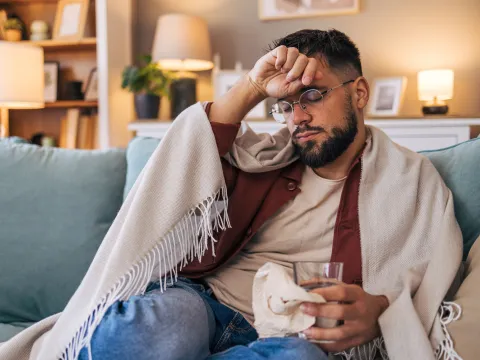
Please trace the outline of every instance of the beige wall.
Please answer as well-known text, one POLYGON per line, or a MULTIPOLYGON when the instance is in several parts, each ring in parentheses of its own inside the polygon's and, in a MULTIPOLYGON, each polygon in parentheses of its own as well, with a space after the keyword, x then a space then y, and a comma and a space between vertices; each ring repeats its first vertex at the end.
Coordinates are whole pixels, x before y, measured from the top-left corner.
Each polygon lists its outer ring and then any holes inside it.
MULTIPOLYGON (((450 103, 451 115, 480 115, 480 0, 361 0, 362 6, 361 13, 356 15, 324 17, 263 22, 258 19, 257 0, 138 0, 134 49, 136 53, 150 52, 157 17, 163 14, 177 12, 201 16, 208 21, 214 52, 220 52, 222 59, 222 68, 233 68, 235 61, 241 61, 246 69, 252 67, 271 40, 303 28, 336 29, 346 32, 360 47, 365 75, 371 82, 375 77, 392 76, 407 76, 409 82, 401 115, 420 115, 421 103, 417 100, 416 83, 416 71, 430 68, 452 68, 455 72, 454 98, 450 103)), ((200 100, 210 99, 212 92, 206 73, 200 82, 199 96, 200 100)))

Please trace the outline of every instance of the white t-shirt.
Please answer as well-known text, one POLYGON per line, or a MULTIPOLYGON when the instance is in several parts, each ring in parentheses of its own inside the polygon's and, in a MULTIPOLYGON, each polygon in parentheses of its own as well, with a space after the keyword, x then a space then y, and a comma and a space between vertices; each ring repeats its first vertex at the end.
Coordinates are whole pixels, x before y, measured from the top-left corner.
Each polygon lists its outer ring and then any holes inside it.
POLYGON ((312 261, 329 262, 331 257, 335 224, 341 196, 346 177, 340 180, 329 180, 319 177, 311 168, 306 167, 300 186, 301 191, 296 197, 281 208, 275 215, 268 219, 242 251, 224 268, 204 279, 209 285, 220 302, 241 313, 253 325, 252 294, 253 279, 257 270, 267 262, 272 262, 283 266, 293 273, 293 262, 300 261, 312 261))

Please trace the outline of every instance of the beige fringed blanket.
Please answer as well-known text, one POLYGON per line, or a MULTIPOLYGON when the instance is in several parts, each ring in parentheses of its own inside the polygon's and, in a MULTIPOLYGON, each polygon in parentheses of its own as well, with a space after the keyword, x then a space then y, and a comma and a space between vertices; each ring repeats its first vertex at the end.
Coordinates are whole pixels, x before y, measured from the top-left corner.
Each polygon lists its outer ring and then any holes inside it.
MULTIPOLYGON (((196 104, 181 114, 172 125, 140 176, 101 245, 85 277, 63 312, 41 321, 0 346, 0 360, 40 360, 75 359, 80 349, 88 345, 94 330, 109 306, 116 301, 144 292, 149 282, 162 277, 171 270, 176 275, 177 269, 195 257, 201 258, 205 251, 213 251, 215 240, 212 235, 215 228, 223 229, 229 226, 228 215, 222 211, 227 200, 225 183, 214 137, 202 104, 196 104)), ((390 358, 395 360, 414 359, 435 359, 434 349, 440 349, 445 338, 439 313, 443 299, 458 269, 461 258, 461 234, 454 216, 452 196, 431 163, 423 157, 393 144, 381 131, 370 127, 372 136, 362 159, 362 175, 359 198, 359 211, 364 289, 373 294, 387 294, 392 304, 379 320, 390 358)), ((273 138, 269 136, 259 137, 249 130, 236 142, 230 157, 240 168, 250 171, 264 171, 283 166, 293 158, 287 132, 283 130, 273 138)))

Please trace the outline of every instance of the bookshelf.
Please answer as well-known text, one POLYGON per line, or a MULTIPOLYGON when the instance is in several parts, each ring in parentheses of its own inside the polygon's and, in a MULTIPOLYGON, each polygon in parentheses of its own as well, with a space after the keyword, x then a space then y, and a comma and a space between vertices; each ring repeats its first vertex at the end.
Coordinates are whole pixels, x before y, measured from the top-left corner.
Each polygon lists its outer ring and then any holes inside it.
MULTIPOLYGON (((97 52, 96 21, 96 0, 90 0, 89 11, 83 39, 65 40, 53 39, 41 41, 35 41, 23 40, 22 43, 33 44, 43 48, 45 62, 57 62, 59 65, 57 101, 46 103, 44 109, 28 110, 10 110, 10 136, 19 136, 29 140, 35 135, 41 133, 55 139, 57 146, 72 148, 73 141, 70 137, 76 132, 69 130, 70 140, 65 147, 65 119, 72 118, 71 114, 78 112, 77 124, 80 130, 81 119, 85 119, 87 116, 96 119, 99 107, 99 101, 68 100, 67 84, 71 81, 79 81, 83 82, 82 91, 84 91, 92 70, 98 67, 97 52)), ((51 36, 59 0, 0 0, 0 9, 6 10, 8 14, 15 14, 25 23, 28 35, 31 23, 36 20, 44 20, 49 26, 51 36)), ((93 137, 98 129, 82 129, 82 134, 93 137)), ((83 121, 91 126, 97 121, 83 121)), ((89 140, 82 143, 88 143, 88 148, 94 147, 89 140)), ((86 145, 77 147, 84 149, 86 145)), ((70 125, 76 122, 70 121, 70 125)))

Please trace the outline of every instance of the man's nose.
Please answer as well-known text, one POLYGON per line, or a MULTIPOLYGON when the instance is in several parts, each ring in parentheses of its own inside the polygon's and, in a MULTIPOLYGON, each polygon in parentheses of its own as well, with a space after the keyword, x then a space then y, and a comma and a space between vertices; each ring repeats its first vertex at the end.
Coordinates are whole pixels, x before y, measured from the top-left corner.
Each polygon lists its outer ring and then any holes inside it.
POLYGON ((311 115, 308 114, 304 111, 299 103, 297 103, 293 105, 293 121, 294 125, 298 126, 302 124, 307 123, 311 121, 311 115))

